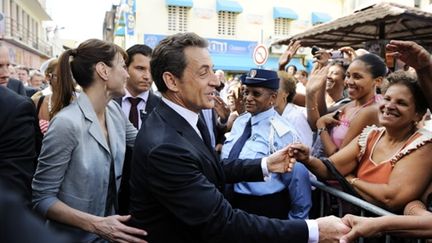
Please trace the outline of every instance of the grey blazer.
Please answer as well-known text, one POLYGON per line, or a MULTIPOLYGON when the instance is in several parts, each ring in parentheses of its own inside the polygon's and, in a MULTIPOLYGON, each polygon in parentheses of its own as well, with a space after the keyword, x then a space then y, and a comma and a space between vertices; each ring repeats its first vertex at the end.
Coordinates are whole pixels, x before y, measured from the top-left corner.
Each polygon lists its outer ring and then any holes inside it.
MULTIPOLYGON (((114 161, 115 174, 117 191, 120 185, 126 144, 133 145, 137 131, 124 115, 119 105, 113 101, 109 102, 106 109, 106 121, 109 140, 109 144, 105 139, 94 110, 86 94, 82 92, 76 101, 58 113, 50 123, 50 127, 44 137, 38 165, 32 183, 34 209, 45 216, 50 207, 59 200, 73 208, 87 213, 99 216, 105 216, 105 207, 108 190, 110 166, 111 161, 114 161)), ((59 230, 69 233, 78 241, 83 242, 94 240, 98 236, 52 221, 49 223, 59 230)))

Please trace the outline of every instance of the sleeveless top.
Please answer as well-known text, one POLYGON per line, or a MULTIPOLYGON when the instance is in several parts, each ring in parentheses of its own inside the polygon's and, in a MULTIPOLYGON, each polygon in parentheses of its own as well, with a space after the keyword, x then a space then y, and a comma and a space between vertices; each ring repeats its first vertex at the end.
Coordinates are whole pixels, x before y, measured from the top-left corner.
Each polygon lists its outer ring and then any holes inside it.
POLYGON ((345 112, 342 112, 339 119, 340 123, 340 125, 336 126, 331 129, 330 136, 332 140, 332 141, 339 149, 348 131, 351 122, 355 117, 362 109, 375 103, 381 100, 381 96, 379 95, 375 95, 375 96, 363 105, 355 110, 349 117, 345 115, 345 112))
POLYGON ((360 133, 358 144, 360 148, 360 152, 357 158, 358 164, 357 177, 368 182, 382 184, 387 183, 394 166, 402 158, 418 148, 432 141, 432 133, 424 129, 420 129, 410 136, 396 153, 386 160, 382 161, 377 161, 378 163, 372 160, 372 154, 377 143, 384 133, 386 128, 382 127, 378 127, 374 126, 368 126, 364 128, 361 134, 360 133))
MULTIPOLYGON (((39 119, 39 127, 42 134, 45 134, 47 130, 49 125, 49 120, 39 119)), ((42 95, 39 100, 36 107, 36 113, 38 116, 39 117, 40 110, 44 100, 46 96, 44 95, 42 95)), ((51 96, 49 99, 49 110, 51 110, 50 104, 51 102, 51 96)))

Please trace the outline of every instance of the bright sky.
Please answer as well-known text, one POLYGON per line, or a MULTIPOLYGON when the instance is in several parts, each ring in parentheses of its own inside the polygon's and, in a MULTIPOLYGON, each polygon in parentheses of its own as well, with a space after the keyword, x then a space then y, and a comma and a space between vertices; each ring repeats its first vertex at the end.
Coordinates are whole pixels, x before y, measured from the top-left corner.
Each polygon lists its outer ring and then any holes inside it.
POLYGON ((110 10, 113 3, 117 5, 119 4, 120 0, 46 0, 47 11, 59 28, 65 28, 58 31, 61 39, 71 39, 79 42, 91 38, 97 38, 102 39, 102 32, 104 16, 106 11, 110 10))

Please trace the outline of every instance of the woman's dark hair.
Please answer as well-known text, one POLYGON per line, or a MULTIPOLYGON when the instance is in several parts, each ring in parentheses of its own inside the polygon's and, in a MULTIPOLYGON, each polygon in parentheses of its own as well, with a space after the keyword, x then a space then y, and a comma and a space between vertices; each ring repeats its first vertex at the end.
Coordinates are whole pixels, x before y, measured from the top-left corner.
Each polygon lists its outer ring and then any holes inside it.
POLYGON ((112 67, 112 63, 118 52, 126 59, 127 55, 123 49, 115 44, 97 39, 90 39, 80 44, 76 49, 70 49, 63 52, 59 59, 57 71, 58 95, 53 96, 53 108, 50 114, 51 118, 64 107, 70 104, 75 90, 75 84, 74 80, 83 88, 89 87, 92 83, 94 79, 94 68, 97 63, 102 62, 108 66, 112 67))
POLYGON ((395 85, 402 85, 408 88, 412 94, 414 99, 416 113, 423 115, 425 114, 428 107, 428 103, 426 98, 418 82, 417 78, 412 75, 407 74, 406 72, 402 70, 397 70, 399 71, 394 72, 387 77, 387 78, 389 82, 387 89, 392 86, 395 85))
POLYGON ((168 88, 167 87, 163 79, 163 72, 169 72, 173 75, 178 78, 182 78, 185 69, 187 65, 186 57, 184 51, 188 47, 192 47, 207 48, 208 44, 207 40, 201 37, 194 33, 179 33, 174 35, 169 36, 164 39, 157 45, 153 51, 152 58, 150 63, 152 76, 159 91, 162 93, 166 92, 168 88))
POLYGON ((293 67, 294 71, 294 75, 297 71, 297 67, 295 65, 291 64, 292 65, 288 65, 285 70, 287 72, 289 71, 287 70, 291 67, 293 67))
POLYGON ((373 78, 384 77, 386 76, 387 70, 386 64, 384 62, 380 57, 374 54, 370 53, 359 56, 353 60, 353 62, 357 61, 361 61, 366 64, 367 67, 373 78))

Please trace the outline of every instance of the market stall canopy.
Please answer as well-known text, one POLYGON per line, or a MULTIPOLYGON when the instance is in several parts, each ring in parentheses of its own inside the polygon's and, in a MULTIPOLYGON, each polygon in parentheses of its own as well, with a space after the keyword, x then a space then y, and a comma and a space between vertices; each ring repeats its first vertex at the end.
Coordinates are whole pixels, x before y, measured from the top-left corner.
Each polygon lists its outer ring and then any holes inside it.
POLYGON ((339 48, 345 46, 351 46, 355 48, 364 48, 368 44, 395 39, 402 40, 410 40, 415 41, 422 45, 427 46, 432 45, 432 13, 426 12, 419 9, 398 4, 383 2, 357 11, 350 15, 342 17, 326 23, 317 25, 306 31, 292 36, 288 38, 279 40, 272 44, 275 45, 287 44, 292 40, 301 40, 302 46, 311 46, 316 45, 323 48, 339 48))

